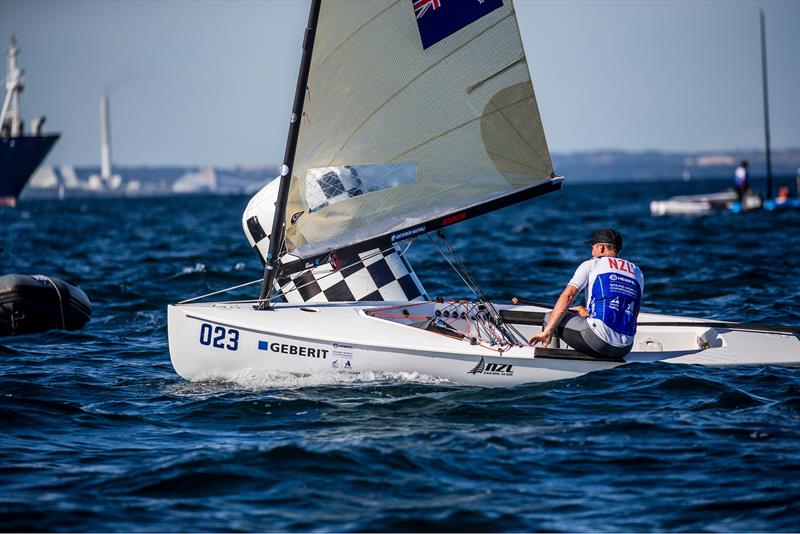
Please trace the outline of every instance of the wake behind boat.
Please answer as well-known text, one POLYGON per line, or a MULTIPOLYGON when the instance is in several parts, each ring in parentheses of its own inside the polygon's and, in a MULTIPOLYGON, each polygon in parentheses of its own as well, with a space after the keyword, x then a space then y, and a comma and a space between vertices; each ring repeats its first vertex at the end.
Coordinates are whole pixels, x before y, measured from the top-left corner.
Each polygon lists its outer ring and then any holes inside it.
POLYGON ((727 365, 800 363, 800 341, 793 331, 641 313, 633 351, 625 359, 593 358, 565 346, 533 348, 527 340, 540 331, 547 307, 520 303, 490 303, 440 231, 447 226, 558 190, 563 180, 554 173, 511 0, 443 4, 434 9, 427 3, 381 1, 354 3, 312 1, 281 178, 256 195, 246 210, 243 224, 250 243, 265 265, 260 298, 250 302, 180 303, 168 308, 169 348, 174 369, 188 381, 229 376, 252 370, 298 373, 380 371, 426 374, 460 383, 490 386, 565 379, 635 361, 727 365), (439 233, 443 254, 476 295, 476 301, 430 301, 404 258, 405 249, 414 239, 439 233))

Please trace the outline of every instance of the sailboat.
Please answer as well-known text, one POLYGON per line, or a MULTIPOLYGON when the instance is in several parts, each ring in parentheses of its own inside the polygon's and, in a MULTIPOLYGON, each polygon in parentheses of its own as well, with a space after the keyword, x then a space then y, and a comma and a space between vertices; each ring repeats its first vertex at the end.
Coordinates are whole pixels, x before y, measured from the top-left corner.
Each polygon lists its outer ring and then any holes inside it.
POLYGON ((766 163, 766 193, 765 197, 751 190, 745 192, 740 200, 735 190, 731 189, 717 193, 677 196, 662 200, 653 200, 650 205, 651 214, 655 216, 672 215, 703 215, 718 211, 725 210, 738 214, 763 208, 769 211, 800 208, 800 180, 798 184, 797 196, 790 197, 788 187, 782 187, 777 196, 773 197, 773 181, 771 159, 768 90, 766 38, 765 18, 763 10, 759 10, 761 49, 762 87, 766 163))
POLYGON ((441 378, 456 383, 497 386, 564 379, 637 361, 719 365, 756 364, 800 364, 800 342, 796 329, 741 324, 641 313, 633 351, 624 359, 590 357, 567 346, 533 347, 526 340, 540 332, 548 306, 523 301, 493 302, 487 299, 443 234, 448 226, 557 191, 564 180, 553 169, 512 2, 508 0, 445 1, 441 0, 312 1, 281 176, 254 197, 243 214, 244 231, 265 267, 258 300, 206 302, 199 298, 168 306, 168 336, 172 365, 180 376, 191 381, 239 376, 243 373, 403 373, 441 378), (435 236, 441 241, 441 250, 477 297, 473 300, 430 300, 404 257, 412 241, 435 236))

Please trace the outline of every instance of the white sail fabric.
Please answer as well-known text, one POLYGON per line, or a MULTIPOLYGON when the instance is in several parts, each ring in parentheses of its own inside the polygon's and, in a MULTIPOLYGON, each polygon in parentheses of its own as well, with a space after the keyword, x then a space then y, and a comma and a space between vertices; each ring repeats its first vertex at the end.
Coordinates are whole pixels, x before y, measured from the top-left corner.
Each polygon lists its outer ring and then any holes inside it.
POLYGON ((288 252, 303 258, 354 244, 537 185, 551 178, 552 167, 511 0, 503 0, 502 6, 432 46, 423 50, 412 0, 322 0, 286 213, 286 244, 288 252))

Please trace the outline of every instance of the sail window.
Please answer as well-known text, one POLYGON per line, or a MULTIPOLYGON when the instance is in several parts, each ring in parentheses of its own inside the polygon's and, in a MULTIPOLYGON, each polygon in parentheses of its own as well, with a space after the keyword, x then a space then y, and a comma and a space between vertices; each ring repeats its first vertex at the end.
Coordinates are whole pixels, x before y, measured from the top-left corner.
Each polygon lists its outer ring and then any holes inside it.
POLYGON ((398 163, 396 164, 382 164, 348 165, 337 167, 330 167, 312 168, 307 171, 306 178, 306 200, 310 214, 330 205, 365 194, 411 184, 416 183, 416 163, 398 163))

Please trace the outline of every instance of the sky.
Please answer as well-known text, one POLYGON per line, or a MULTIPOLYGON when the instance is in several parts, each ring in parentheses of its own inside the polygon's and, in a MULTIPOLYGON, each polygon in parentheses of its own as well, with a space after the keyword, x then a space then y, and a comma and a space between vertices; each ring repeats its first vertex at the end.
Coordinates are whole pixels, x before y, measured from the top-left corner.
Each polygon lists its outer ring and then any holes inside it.
MULTIPOLYGON (((110 95, 113 160, 118 165, 172 165, 261 166, 281 163, 309 4, 308 0, 80 0, 0 0, 0 45, 5 51, 12 33, 17 35, 25 86, 20 102, 25 119, 47 115, 46 130, 63 133, 46 164, 99 165, 99 98, 104 92, 110 95)), ((549 147, 555 153, 610 149, 706 152, 764 147, 758 9, 766 13, 772 148, 800 148, 800 0, 656 1, 570 1, 516 0, 515 6, 549 147)), ((7 70, 3 56, 2 77, 7 70)))

